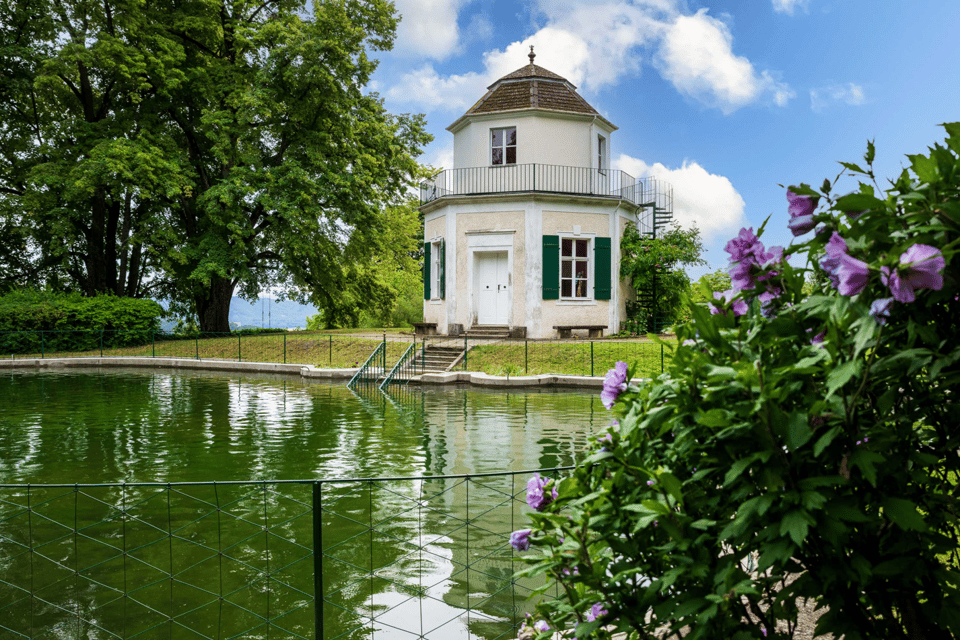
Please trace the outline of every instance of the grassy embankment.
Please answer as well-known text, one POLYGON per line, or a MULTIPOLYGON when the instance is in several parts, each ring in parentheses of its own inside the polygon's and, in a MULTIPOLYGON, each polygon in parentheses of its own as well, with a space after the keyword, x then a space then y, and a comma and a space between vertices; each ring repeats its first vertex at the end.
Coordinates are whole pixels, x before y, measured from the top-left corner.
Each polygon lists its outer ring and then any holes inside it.
MULTIPOLYGON (((102 349, 102 356, 197 358, 201 359, 308 364, 323 368, 353 368, 363 363, 382 340, 383 330, 364 334, 354 329, 352 332, 324 333, 293 332, 285 334, 235 335, 204 338, 161 339, 139 346, 102 349)), ((524 342, 471 345, 467 355, 466 370, 498 375, 532 375, 552 373, 559 374, 601 376, 619 360, 638 365, 636 376, 651 377, 661 373, 661 347, 649 341, 616 341, 608 340, 586 341, 532 341, 524 342)), ((392 367, 411 343, 397 340, 396 330, 387 330, 386 367, 392 367)), ((46 358, 100 356, 100 349, 68 351, 48 351, 41 355, 46 358)), ((13 356, 17 358, 40 358, 40 352, 13 356)), ((463 370, 463 362, 456 369, 463 370)))

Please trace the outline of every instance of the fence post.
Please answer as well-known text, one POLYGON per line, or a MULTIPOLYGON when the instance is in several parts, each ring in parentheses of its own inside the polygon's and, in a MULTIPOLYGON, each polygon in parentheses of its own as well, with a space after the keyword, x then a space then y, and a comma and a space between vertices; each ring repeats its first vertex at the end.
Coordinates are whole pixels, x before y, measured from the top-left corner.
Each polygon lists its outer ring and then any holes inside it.
POLYGON ((524 342, 524 350, 525 364, 524 369, 525 375, 529 375, 528 370, 528 341, 525 337, 524 342))
POLYGON ((590 374, 592 378, 594 375, 594 343, 592 340, 590 343, 590 374))
POLYGON ((41 335, 41 358, 43 359, 45 356, 45 350, 44 331, 42 330, 40 331, 41 335))
POLYGON ((199 333, 195 334, 195 356, 198 361, 199 359, 199 350, 198 346, 199 334, 199 333))
POLYGON ((329 341, 329 361, 332 366, 332 334, 328 335, 329 341))
POLYGON ((664 371, 664 347, 662 343, 661 345, 661 373, 665 372, 664 371))
POLYGON ((100 332, 100 356, 102 359, 103 355, 103 329, 101 329, 100 332))
POLYGON ((320 640, 324 639, 323 620, 323 557, 322 534, 322 483, 314 481, 313 485, 312 496, 313 524, 313 549, 314 571, 315 605, 315 639, 320 640))
POLYGON ((238 333, 238 362, 242 362, 241 337, 241 336, 239 332, 238 333))
POLYGON ((463 371, 467 371, 467 362, 468 342, 467 344, 468 338, 466 334, 464 336, 464 356, 463 361, 464 367, 463 371))
POLYGON ((287 336, 285 332, 283 335, 283 363, 286 364, 286 340, 287 336))

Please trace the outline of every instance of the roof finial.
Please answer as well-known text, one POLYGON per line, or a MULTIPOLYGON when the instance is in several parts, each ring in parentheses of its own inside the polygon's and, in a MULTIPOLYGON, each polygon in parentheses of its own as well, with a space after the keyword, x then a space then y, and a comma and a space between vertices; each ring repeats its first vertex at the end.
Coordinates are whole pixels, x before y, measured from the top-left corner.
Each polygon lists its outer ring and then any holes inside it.
POLYGON ((530 60, 530 64, 533 65, 534 63, 534 57, 535 59, 536 55, 534 52, 534 46, 530 44, 530 52, 528 56, 530 60))

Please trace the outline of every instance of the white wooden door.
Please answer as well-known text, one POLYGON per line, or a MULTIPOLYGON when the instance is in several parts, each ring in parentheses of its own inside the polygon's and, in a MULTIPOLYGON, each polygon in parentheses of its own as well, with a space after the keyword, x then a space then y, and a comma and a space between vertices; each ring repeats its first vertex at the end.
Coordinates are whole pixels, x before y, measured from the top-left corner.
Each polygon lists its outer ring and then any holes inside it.
POLYGON ((507 252, 484 252, 476 254, 477 260, 476 267, 478 296, 477 323, 481 325, 507 325, 509 320, 509 281, 507 252))

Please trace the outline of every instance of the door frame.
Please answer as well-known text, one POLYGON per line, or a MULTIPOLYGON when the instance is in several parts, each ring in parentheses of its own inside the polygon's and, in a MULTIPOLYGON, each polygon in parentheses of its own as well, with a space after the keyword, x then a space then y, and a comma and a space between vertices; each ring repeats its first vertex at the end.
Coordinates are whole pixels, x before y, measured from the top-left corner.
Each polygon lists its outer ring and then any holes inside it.
POLYGON ((467 296, 469 300, 469 320, 468 327, 477 324, 478 314, 478 291, 476 285, 477 253, 499 253, 506 252, 507 256, 508 287, 507 296, 507 326, 512 328, 514 324, 513 314, 515 297, 514 293, 518 285, 515 277, 513 244, 516 230, 486 231, 466 232, 467 240, 467 296))

